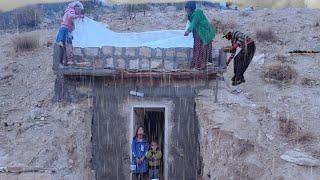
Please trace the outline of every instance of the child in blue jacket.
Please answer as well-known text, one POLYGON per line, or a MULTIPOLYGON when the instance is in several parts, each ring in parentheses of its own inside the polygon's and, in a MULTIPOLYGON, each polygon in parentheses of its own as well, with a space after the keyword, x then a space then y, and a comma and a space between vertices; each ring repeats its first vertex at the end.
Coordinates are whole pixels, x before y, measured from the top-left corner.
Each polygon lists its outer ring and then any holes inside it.
POLYGON ((132 166, 133 168, 131 169, 133 174, 135 174, 137 180, 143 180, 146 175, 148 171, 148 163, 146 157, 145 157, 149 149, 149 145, 148 141, 145 137, 144 127, 139 127, 136 132, 136 134, 132 142, 132 166))

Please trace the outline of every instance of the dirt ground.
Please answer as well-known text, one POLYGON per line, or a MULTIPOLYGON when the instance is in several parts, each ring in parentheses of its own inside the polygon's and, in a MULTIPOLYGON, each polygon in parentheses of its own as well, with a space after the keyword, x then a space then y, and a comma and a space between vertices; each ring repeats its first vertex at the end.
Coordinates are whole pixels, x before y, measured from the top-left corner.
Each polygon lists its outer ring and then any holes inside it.
POLYGON ((41 168, 56 172, 57 179, 88 179, 84 174, 91 174, 88 169, 89 165, 91 148, 90 144, 91 132, 91 113, 90 108, 91 104, 86 101, 75 104, 65 103, 52 103, 55 78, 52 69, 52 56, 53 52, 52 47, 47 47, 47 42, 52 40, 57 30, 39 30, 25 34, 31 34, 36 37, 40 37, 40 47, 32 52, 18 53, 14 52, 12 47, 11 40, 17 35, 9 34, 1 34, 2 41, 0 51, 1 62, 0 66, 1 70, 0 77, 0 137, 1 141, 0 150, 0 167, 16 167, 36 169, 41 168))
MULTIPOLYGON (((201 153, 203 160, 203 179, 320 179, 320 168, 302 166, 282 160, 280 156, 288 150, 299 148, 299 149, 315 158, 320 159, 320 123, 320 93, 319 89, 320 75, 320 55, 288 55, 289 50, 312 50, 319 44, 320 36, 320 10, 302 9, 289 9, 275 10, 265 9, 248 12, 205 9, 208 19, 216 19, 228 25, 222 25, 246 32, 256 40, 255 33, 257 29, 271 28, 278 38, 274 42, 262 41, 256 41, 257 47, 256 57, 245 75, 246 83, 238 87, 242 92, 238 94, 232 94, 233 87, 228 87, 233 72, 232 64, 228 68, 228 72, 224 75, 226 82, 220 81, 219 92, 219 102, 214 104, 214 92, 209 89, 199 92, 196 102, 196 110, 200 125, 200 137, 201 153), (285 84, 268 82, 264 80, 262 72, 267 64, 280 61, 293 67, 297 72, 297 76, 291 83, 285 84), (305 83, 306 78, 313 83, 305 83)), ((57 29, 41 30, 27 32, 40 40, 40 47, 30 52, 14 52, 11 39, 16 38, 17 34, 8 34, 1 32, 0 55, 0 167, 38 167, 55 171, 53 179, 91 179, 90 170, 91 148, 90 144, 91 132, 91 98, 77 103, 52 103, 55 76, 52 70, 52 59, 53 49, 51 44, 54 40, 57 29)), ((115 31, 144 31, 164 29, 185 29, 185 15, 183 11, 170 6, 162 9, 152 8, 144 14, 139 12, 134 20, 125 19, 121 12, 115 12, 102 14, 99 19, 115 31)), ((229 44, 218 33, 213 46, 221 47, 229 44)))

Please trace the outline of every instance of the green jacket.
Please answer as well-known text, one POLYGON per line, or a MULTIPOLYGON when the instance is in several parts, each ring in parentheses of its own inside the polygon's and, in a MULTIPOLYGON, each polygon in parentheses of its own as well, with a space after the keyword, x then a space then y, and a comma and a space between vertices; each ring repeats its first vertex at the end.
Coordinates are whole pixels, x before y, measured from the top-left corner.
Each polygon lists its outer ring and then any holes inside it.
POLYGON ((201 9, 197 9, 192 13, 191 18, 191 22, 188 29, 190 32, 195 31, 200 37, 204 45, 206 45, 212 41, 215 36, 215 32, 214 28, 209 22, 201 9))
POLYGON ((153 167, 158 166, 160 166, 161 159, 162 155, 161 151, 157 151, 149 150, 146 155, 146 159, 147 158, 149 162, 149 166, 153 167))

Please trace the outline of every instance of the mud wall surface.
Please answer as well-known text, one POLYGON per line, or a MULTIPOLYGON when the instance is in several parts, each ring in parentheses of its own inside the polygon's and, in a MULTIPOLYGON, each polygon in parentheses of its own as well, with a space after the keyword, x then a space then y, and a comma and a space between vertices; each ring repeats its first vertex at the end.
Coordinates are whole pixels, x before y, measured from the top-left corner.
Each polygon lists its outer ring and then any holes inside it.
POLYGON ((3 180, 52 180, 52 175, 49 173, 42 173, 28 172, 26 173, 1 173, 0 175, 0 179, 3 180))
POLYGON ((161 87, 156 85, 152 87, 144 85, 139 85, 134 81, 123 83, 122 85, 100 81, 95 81, 95 87, 94 92, 95 96, 93 104, 94 108, 92 129, 93 143, 93 168, 96 172, 96 177, 98 180, 107 179, 130 179, 130 154, 131 134, 130 126, 132 125, 128 116, 128 107, 132 104, 153 104, 159 102, 169 102, 171 108, 168 120, 168 131, 167 150, 166 160, 167 166, 167 175, 168 179, 180 179, 193 180, 197 178, 199 148, 198 139, 198 122, 195 116, 195 100, 194 102, 195 89, 190 86, 183 86, 179 87, 171 86, 165 86, 161 87), (129 91, 138 89, 141 92, 145 93, 143 97, 138 97, 129 95, 129 91))

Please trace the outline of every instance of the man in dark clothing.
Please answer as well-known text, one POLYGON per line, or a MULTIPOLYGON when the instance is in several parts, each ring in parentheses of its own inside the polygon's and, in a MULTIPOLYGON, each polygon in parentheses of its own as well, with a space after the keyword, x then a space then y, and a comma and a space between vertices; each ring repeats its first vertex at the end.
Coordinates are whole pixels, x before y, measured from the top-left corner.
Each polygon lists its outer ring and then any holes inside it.
POLYGON ((231 32, 232 31, 229 31, 225 32, 223 37, 231 41, 231 47, 226 50, 227 52, 232 53, 227 62, 227 66, 231 61, 233 58, 234 60, 234 75, 232 79, 232 85, 234 85, 235 86, 245 82, 244 75, 244 74, 252 60, 254 56, 256 48, 254 41, 246 34, 239 31, 235 31, 231 32), (239 46, 241 50, 236 56, 236 51, 239 46))

